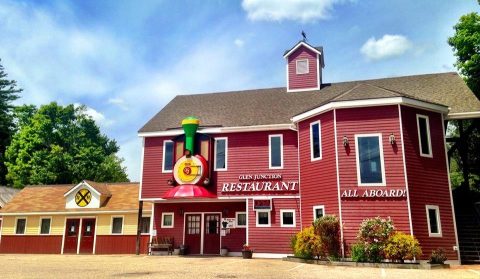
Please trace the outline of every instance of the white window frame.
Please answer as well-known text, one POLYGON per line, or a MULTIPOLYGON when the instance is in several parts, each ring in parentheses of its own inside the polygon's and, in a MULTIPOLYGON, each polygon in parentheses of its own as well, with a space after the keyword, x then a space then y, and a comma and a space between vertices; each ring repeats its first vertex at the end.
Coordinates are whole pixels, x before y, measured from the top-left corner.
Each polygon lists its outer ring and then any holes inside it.
MULTIPOLYGON (((14 234, 17 235, 26 235, 27 233, 27 228, 28 222, 27 217, 16 217, 15 219, 14 234), (18 234, 17 231, 17 227, 19 218, 20 219, 25 219, 25 225, 24 230, 22 234, 18 234)), ((2 224, 3 226, 3 223, 2 224)))
POLYGON ((294 209, 281 209, 280 211, 280 215, 281 227, 296 227, 296 213, 294 209), (293 213, 293 224, 284 224, 283 221, 283 214, 285 213, 293 213))
POLYGON ((214 171, 227 171, 228 169, 228 137, 216 137, 218 138, 214 138, 214 171), (225 140, 225 167, 223 168, 217 168, 217 141, 219 140, 225 140))
POLYGON ((442 230, 441 223, 439 206, 437 205, 426 205, 427 224, 428 226, 429 237, 442 237, 442 230), (429 209, 434 209, 436 212, 436 216, 438 228, 438 233, 432 233, 431 231, 430 222, 429 209))
POLYGON ((283 169, 284 165, 284 156, 283 151, 284 153, 283 146, 283 134, 271 134, 268 139, 269 151, 268 149, 269 165, 269 169, 283 169), (271 145, 272 141, 270 140, 274 137, 280 137, 280 155, 281 165, 279 166, 272 166, 272 160, 271 151, 272 147, 271 145))
POLYGON ((38 234, 41 235, 50 235, 51 233, 52 221, 52 217, 50 216, 46 217, 40 217, 39 220, 39 230, 38 234), (41 232, 42 226, 42 220, 44 220, 45 219, 50 219, 50 221, 49 232, 46 234, 41 232))
POLYGON ((383 144, 382 133, 374 133, 370 134, 355 134, 355 149, 357 176, 357 181, 359 186, 386 186, 385 164, 384 159, 383 148, 383 144), (382 183, 362 183, 361 180, 361 175, 359 161, 359 149, 358 138, 365 137, 373 137, 375 136, 379 138, 379 145, 380 159, 382 174, 382 183))
POLYGON ((315 221, 317 219, 316 214, 316 210, 318 209, 322 209, 323 211, 323 216, 325 216, 326 215, 325 210, 325 206, 323 205, 315 205, 317 206, 313 206, 313 221, 315 221))
POLYGON ((296 62, 296 74, 298 75, 309 74, 309 59, 297 59, 296 62), (300 71, 299 73, 299 68, 298 66, 299 62, 304 62, 302 61, 306 61, 307 66, 306 67, 307 71, 302 73, 300 71))
POLYGON ((418 136, 419 150, 420 156, 424 157, 433 158, 433 154, 431 141, 431 137, 429 121, 429 117, 425 115, 417 114, 416 113, 417 130, 418 136), (420 126, 419 124, 420 118, 425 119, 426 121, 427 139, 430 153, 423 153, 422 149, 421 138, 420 126))
POLYGON ((115 216, 111 216, 110 233, 112 235, 123 235, 124 230, 124 226, 125 218, 123 215, 117 215, 115 216), (114 233, 113 230, 113 222, 114 218, 122 218, 122 223, 121 232, 119 233, 114 233))
POLYGON ((322 145, 321 138, 322 140, 321 133, 321 124, 320 120, 316 120, 318 121, 311 122, 310 125, 310 145, 311 161, 315 161, 323 159, 322 158, 322 145), (314 149, 313 142, 314 144, 313 135, 313 125, 316 125, 314 124, 318 124, 319 130, 319 148, 320 156, 316 158, 314 156, 314 149))
MULTIPOLYGON (((145 233, 141 233, 141 235, 149 235, 151 230, 152 218, 152 216, 150 215, 142 215, 142 219, 145 218, 150 218, 149 223, 149 232, 145 233)), ((140 229, 141 231, 141 228, 140 229)))
MULTIPOLYGON (((245 214, 245 216, 247 215, 246 212, 236 212, 235 215, 236 220, 235 223, 236 228, 246 228, 247 226, 247 224, 243 225, 239 225, 238 223, 239 217, 238 219, 238 215, 243 214, 245 214)), ((247 219, 246 217, 246 221, 247 223, 247 219)))
POLYGON ((271 210, 269 209, 257 209, 259 210, 255 210, 256 214, 255 219, 256 217, 256 227, 271 227, 272 220, 271 219, 271 210), (259 212, 264 212, 268 213, 268 217, 269 223, 267 224, 259 224, 259 212))
POLYGON ((174 228, 174 212, 162 212, 161 219, 161 228, 174 228), (167 215, 171 215, 172 217, 172 224, 170 225, 164 225, 164 217, 167 215))
POLYGON ((165 166, 166 152, 166 147, 167 143, 173 143, 172 156, 173 159, 174 157, 175 145, 173 141, 171 140, 164 140, 163 143, 163 150, 162 167, 162 173, 172 173, 173 171, 173 167, 172 165, 172 170, 165 170, 165 166))

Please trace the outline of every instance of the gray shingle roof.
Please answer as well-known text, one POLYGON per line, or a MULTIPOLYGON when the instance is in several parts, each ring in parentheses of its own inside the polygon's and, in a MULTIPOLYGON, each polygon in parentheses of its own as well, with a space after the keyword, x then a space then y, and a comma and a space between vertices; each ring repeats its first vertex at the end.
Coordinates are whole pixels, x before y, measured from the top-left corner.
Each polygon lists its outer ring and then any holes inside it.
POLYGON ((150 132, 163 131, 180 127, 181 120, 187 116, 194 116, 200 118, 202 127, 231 127, 291 123, 290 118, 294 116, 332 101, 341 101, 404 96, 410 98, 443 105, 450 107, 450 113, 471 112, 480 111, 480 102, 466 85, 460 76, 456 72, 409 76, 327 84, 323 84, 320 90, 300 92, 287 92, 286 87, 218 93, 191 95, 181 95, 177 96, 141 128, 138 132, 150 132))
POLYGON ((21 190, 13 188, 10 187, 0 186, 0 208, 2 208, 21 190))

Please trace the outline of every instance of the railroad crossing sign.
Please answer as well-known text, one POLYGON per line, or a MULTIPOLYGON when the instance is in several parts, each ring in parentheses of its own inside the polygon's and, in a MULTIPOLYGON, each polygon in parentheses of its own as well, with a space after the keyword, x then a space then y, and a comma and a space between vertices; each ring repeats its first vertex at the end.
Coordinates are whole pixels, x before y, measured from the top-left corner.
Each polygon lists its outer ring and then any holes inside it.
POLYGON ((91 192, 87 189, 82 189, 78 191, 75 196, 75 201, 78 206, 83 207, 87 206, 90 202, 92 197, 91 192))

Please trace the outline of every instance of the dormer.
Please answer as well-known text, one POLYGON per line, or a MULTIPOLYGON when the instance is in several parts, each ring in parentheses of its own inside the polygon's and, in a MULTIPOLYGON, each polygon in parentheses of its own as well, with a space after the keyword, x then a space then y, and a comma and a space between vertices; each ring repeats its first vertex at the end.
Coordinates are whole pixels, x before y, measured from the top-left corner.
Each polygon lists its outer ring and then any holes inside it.
POLYGON ((292 92, 316 90, 320 89, 322 82, 322 70, 324 67, 324 62, 323 47, 314 47, 310 45, 304 40, 299 42, 291 49, 285 52, 284 57, 287 63, 286 66, 287 92, 292 92))
POLYGON ((111 197, 111 194, 106 185, 98 183, 91 181, 84 180, 78 184, 65 193, 64 196, 66 199, 66 204, 65 208, 69 209, 78 208, 98 208, 102 207, 107 199, 111 197))

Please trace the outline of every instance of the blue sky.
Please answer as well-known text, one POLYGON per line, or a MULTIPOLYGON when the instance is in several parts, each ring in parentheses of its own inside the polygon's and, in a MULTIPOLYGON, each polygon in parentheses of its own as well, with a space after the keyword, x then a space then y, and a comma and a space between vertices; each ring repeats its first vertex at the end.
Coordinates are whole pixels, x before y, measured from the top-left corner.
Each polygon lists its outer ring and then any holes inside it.
POLYGON ((188 1, 16 1, 2 0, 0 4, 0 58, 10 78, 15 79, 24 90, 20 103, 39 105, 54 101, 64 104, 76 103, 88 106, 88 112, 99 124, 103 133, 117 140, 121 148, 119 156, 124 157, 130 179, 138 181, 141 157, 141 143, 136 131, 177 94, 183 94, 285 86, 285 77, 283 52, 301 39, 300 32, 304 29, 311 44, 324 46, 325 56, 324 82, 331 82, 452 71, 455 59, 446 41, 453 33, 452 27, 462 14, 480 10, 477 1, 427 1, 298 0, 188 1))

